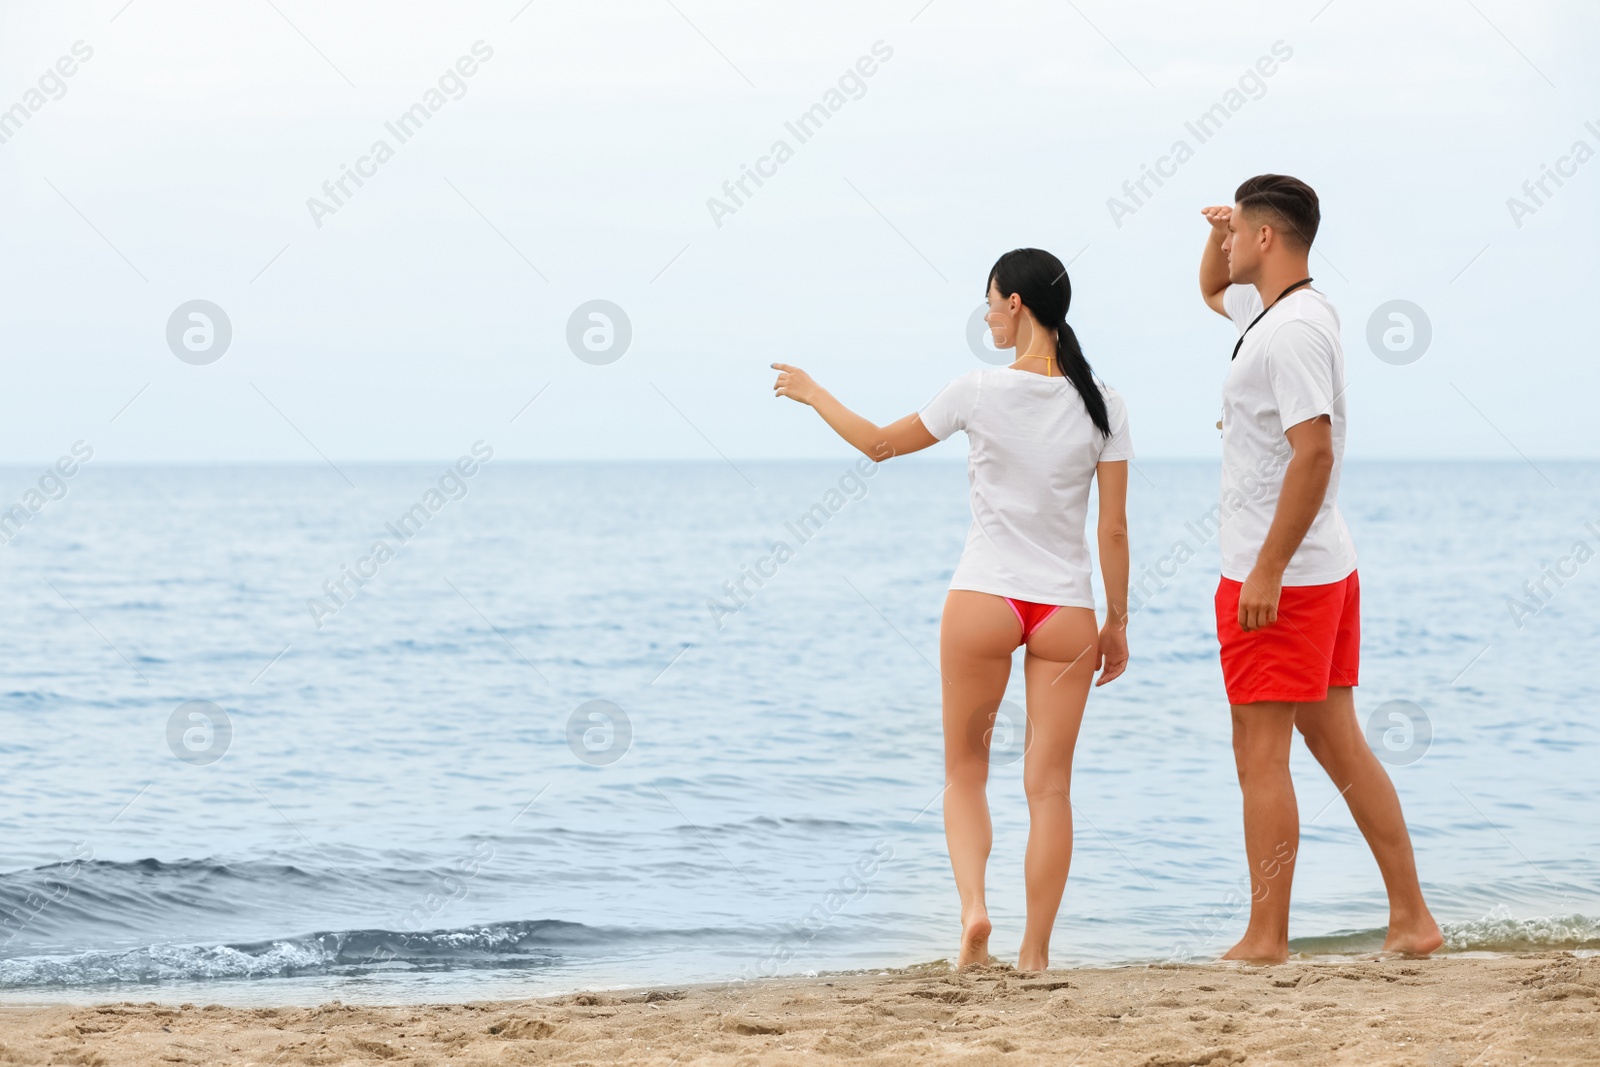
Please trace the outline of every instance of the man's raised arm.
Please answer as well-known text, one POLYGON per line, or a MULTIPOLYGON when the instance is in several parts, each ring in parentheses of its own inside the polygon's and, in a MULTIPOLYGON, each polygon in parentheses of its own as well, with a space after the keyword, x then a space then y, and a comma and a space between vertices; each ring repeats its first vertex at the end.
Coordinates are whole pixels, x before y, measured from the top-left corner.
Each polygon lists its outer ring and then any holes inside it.
POLYGON ((1229 236, 1232 208, 1223 206, 1202 208, 1202 213, 1210 224, 1211 229, 1207 236, 1200 267, 1199 278, 1202 295, 1207 305, 1218 314, 1229 317, 1223 302, 1223 295, 1230 284, 1228 256, 1224 243, 1229 236))

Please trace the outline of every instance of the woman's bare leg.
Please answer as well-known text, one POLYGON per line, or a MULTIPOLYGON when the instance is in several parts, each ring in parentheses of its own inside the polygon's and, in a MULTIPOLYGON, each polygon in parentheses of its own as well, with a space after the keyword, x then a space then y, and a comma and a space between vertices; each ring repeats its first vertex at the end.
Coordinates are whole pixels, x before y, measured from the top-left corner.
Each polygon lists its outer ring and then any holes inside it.
POLYGON ((984 891, 985 869, 992 842, 992 827, 985 793, 989 766, 989 735, 1009 678, 1012 654, 1020 641, 1021 626, 1014 612, 1000 596, 954 589, 948 593, 941 625, 941 664, 946 783, 943 805, 948 848, 961 903, 962 935, 958 966, 988 962, 988 939, 992 928, 987 912, 984 891))
POLYGON ((1073 841, 1073 825, 1070 790, 1074 750, 1097 661, 1098 632, 1095 614, 1091 609, 1065 607, 1059 609, 1028 638, 1025 668, 1028 735, 1023 778, 1031 818, 1025 865, 1027 904, 1026 926, 1018 959, 1018 970, 1041 971, 1048 968, 1050 939, 1070 867, 1073 841))

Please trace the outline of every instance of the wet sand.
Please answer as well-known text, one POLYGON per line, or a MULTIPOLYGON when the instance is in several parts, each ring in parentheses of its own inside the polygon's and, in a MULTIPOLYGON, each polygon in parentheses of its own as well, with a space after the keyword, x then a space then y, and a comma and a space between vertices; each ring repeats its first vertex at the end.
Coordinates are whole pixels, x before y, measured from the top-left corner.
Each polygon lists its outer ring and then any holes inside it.
POLYGON ((1000 967, 954 973, 942 962, 907 969, 734 984, 584 993, 514 1002, 413 1006, 226 1007, 124 1002, 90 1006, 0 1007, 0 1063, 109 1065, 232 1064, 649 1064, 653 1065, 984 1064, 1167 1067, 1256 1063, 1385 1064, 1448 1067, 1600 1063, 1600 958, 1553 953, 1510 957, 1293 962, 1273 967, 1221 964, 1068 970, 1031 975, 1000 967))

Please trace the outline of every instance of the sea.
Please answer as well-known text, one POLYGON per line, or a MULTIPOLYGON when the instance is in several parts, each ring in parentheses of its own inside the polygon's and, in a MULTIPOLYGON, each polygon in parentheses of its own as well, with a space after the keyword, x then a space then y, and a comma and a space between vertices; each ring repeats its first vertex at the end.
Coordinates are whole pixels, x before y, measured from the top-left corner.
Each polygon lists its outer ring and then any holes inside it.
MULTIPOLYGON (((454 1001, 885 968, 953 957, 959 908, 943 840, 938 635, 943 600, 970 518, 961 461, 527 463, 477 452, 432 464, 123 467, 98 459, 0 470, 0 665, 0 998, 14 1002, 123 1000, 250 1004, 454 1001)), ((1455 954, 1600 948, 1600 464, 1514 459, 1505 462, 1347 463, 1340 499, 1360 554, 1364 636, 1358 712, 1401 795, 1425 892, 1455 954)), ((1213 636, 1218 470, 1213 463, 1136 461, 1129 490, 1135 590, 1127 675, 1091 694, 1074 766, 1075 853, 1051 952, 1056 967, 1199 961, 1222 954, 1244 930, 1248 892, 1229 720, 1213 636)), ((1357 956, 1380 948, 1387 907, 1379 873, 1338 792, 1297 741, 1292 763, 1303 831, 1290 937, 1303 958, 1357 956)), ((1021 652, 990 754, 994 845, 987 882, 997 956, 1013 958, 1022 929, 1025 811, 1021 652)))

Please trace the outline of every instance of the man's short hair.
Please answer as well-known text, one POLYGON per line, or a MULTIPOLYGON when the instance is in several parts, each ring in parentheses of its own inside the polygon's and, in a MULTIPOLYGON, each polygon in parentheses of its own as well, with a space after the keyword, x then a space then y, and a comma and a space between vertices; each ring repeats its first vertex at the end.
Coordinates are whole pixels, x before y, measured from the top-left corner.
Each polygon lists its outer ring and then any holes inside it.
POLYGON ((1240 209, 1253 215, 1264 214, 1286 242, 1299 249, 1309 249, 1316 235, 1320 221, 1320 209, 1317 194, 1309 185, 1295 178, 1282 175, 1266 174, 1250 178, 1237 188, 1235 199, 1240 209))

